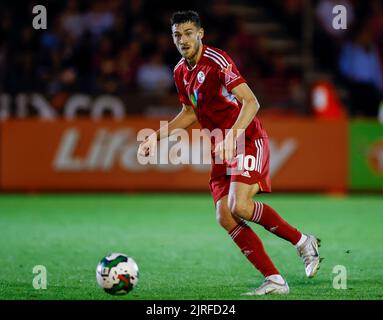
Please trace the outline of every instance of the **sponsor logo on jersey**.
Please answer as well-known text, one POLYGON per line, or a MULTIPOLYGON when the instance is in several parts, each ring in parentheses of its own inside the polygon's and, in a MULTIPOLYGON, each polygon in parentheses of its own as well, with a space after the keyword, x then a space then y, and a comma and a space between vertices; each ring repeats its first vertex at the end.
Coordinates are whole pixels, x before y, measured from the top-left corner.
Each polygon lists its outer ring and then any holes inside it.
POLYGON ((197 107, 198 95, 198 91, 199 90, 195 89, 193 94, 190 94, 189 100, 191 101, 193 107, 195 108, 197 107))
POLYGON ((193 94, 191 94, 189 95, 189 99, 191 102, 193 107, 196 108, 197 108, 198 102, 198 100, 202 100, 202 94, 198 92, 198 89, 194 89, 193 94))
POLYGON ((197 78, 198 82, 202 84, 203 83, 205 79, 205 75, 203 71, 199 71, 197 75, 197 78))

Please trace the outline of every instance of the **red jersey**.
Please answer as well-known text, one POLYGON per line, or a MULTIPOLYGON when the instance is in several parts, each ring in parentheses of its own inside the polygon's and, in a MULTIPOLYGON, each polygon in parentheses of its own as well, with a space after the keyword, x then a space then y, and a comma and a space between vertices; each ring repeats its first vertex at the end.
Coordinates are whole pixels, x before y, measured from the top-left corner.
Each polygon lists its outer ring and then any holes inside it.
MULTIPOLYGON (((191 105, 195 110, 198 120, 202 127, 212 131, 217 128, 223 130, 231 128, 237 119, 242 105, 231 92, 232 89, 246 81, 239 72, 235 64, 229 56, 223 51, 219 49, 203 45, 202 54, 197 64, 191 69, 183 57, 174 68, 174 76, 179 98, 182 104, 191 105)), ((266 138, 267 134, 257 117, 254 118, 245 131, 246 140, 254 140, 258 138, 266 138)))

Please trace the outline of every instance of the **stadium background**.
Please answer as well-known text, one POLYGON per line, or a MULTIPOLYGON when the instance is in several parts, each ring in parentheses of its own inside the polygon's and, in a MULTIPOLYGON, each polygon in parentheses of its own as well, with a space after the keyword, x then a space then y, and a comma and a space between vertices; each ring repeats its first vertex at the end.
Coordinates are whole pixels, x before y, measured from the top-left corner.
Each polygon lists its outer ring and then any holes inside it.
POLYGON ((172 11, 192 8, 200 13, 205 33, 204 43, 223 49, 229 53, 259 99, 261 106, 260 117, 269 133, 271 144, 271 171, 274 194, 261 197, 304 231, 312 230, 323 239, 325 260, 317 280, 309 282, 300 276, 302 266, 287 245, 256 227, 277 265, 282 264, 293 291, 289 297, 295 299, 382 298, 382 254, 377 245, 381 242, 383 173, 383 7, 380 1, 323 0, 315 1, 196 1, 176 7, 167 2, 153 1, 18 1, 1 4, 0 21, 0 203, 1 241, 9 245, 2 247, 1 264, 11 266, 1 276, 0 297, 4 299, 110 299, 96 288, 93 269, 101 257, 110 251, 123 251, 135 257, 142 271, 141 287, 129 296, 137 299, 238 298, 238 292, 255 285, 261 279, 246 263, 214 221, 214 205, 208 193, 209 166, 181 165, 140 166, 136 159, 136 133, 143 128, 157 128, 160 120, 171 119, 180 109, 172 77, 172 68, 180 59, 171 39, 169 21, 172 11), (32 29, 32 7, 41 3, 47 8, 48 30, 32 29), (48 270, 48 290, 35 290, 32 285, 34 265, 46 265, 48 270), (349 290, 336 290, 333 286, 333 267, 343 264, 348 270, 349 290), (332 9, 337 3, 347 7, 347 29, 334 30, 332 9), (200 283, 201 268, 206 275, 206 286, 200 283), (246 276, 236 271, 246 270, 246 276))

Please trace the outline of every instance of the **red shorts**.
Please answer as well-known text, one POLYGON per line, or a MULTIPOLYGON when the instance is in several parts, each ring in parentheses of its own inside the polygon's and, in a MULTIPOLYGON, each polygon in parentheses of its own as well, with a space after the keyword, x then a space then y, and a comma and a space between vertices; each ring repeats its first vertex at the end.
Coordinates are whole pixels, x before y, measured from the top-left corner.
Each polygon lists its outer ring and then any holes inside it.
POLYGON ((271 193, 271 183, 269 175, 269 171, 270 151, 268 138, 259 138, 252 142, 247 142, 245 145, 245 153, 237 155, 235 159, 232 163, 216 164, 213 157, 212 169, 209 184, 212 195, 215 203, 224 196, 228 195, 231 182, 241 182, 250 185, 258 183, 260 187, 260 192, 271 193))

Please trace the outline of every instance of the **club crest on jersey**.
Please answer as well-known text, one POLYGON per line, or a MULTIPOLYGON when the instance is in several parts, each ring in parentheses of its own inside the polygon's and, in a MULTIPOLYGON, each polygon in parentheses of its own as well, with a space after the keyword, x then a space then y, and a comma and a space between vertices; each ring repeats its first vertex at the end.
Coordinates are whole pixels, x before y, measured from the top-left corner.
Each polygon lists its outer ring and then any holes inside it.
POLYGON ((223 72, 225 75, 225 83, 227 83, 231 81, 232 80, 236 79, 239 76, 233 72, 232 69, 232 64, 229 64, 226 68, 222 67, 221 72, 223 72))
POLYGON ((198 82, 202 84, 203 83, 205 79, 205 75, 203 71, 199 71, 197 75, 197 78, 198 82))

